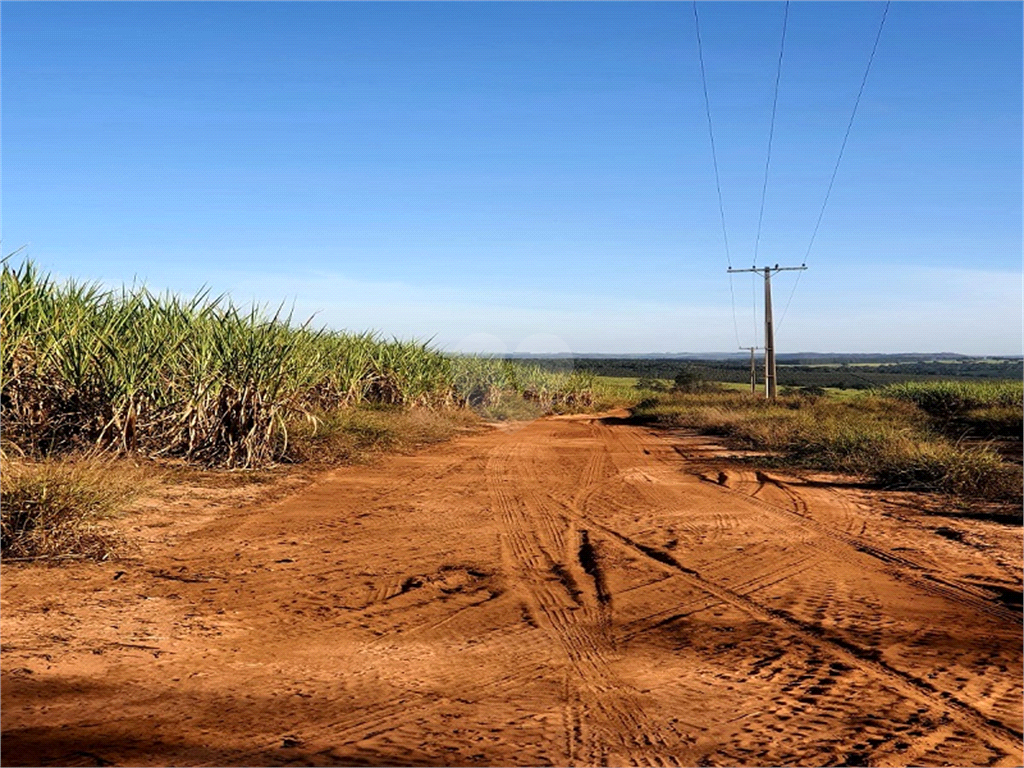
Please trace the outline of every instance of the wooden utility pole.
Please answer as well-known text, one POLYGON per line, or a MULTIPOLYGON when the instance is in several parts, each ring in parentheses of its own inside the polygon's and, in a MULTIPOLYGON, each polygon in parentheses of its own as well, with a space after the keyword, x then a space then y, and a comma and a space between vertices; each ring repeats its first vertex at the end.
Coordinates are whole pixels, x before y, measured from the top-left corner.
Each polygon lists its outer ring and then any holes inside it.
POLYGON ((777 264, 773 267, 753 268, 747 269, 734 269, 730 267, 727 271, 731 273, 743 273, 750 272, 763 274, 765 282, 765 390, 767 399, 774 400, 777 395, 777 386, 773 319, 772 314, 771 291, 771 276, 773 272, 788 271, 798 271, 808 269, 804 264, 798 267, 781 267, 777 264))
POLYGON ((750 378, 751 394, 756 394, 756 374, 755 351, 761 348, 754 346, 749 347, 740 347, 741 349, 750 350, 750 378))

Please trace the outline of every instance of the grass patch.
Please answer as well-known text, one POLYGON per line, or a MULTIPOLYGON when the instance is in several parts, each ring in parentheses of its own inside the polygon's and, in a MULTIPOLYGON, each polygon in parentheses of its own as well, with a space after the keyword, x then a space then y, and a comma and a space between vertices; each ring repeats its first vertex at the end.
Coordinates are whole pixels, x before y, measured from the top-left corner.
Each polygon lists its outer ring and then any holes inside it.
POLYGON ((80 458, 76 460, 49 460, 38 462, 5 460, 0 475, 0 550, 4 560, 81 558, 104 559, 117 551, 118 539, 101 521, 114 515, 151 483, 139 469, 120 463, 80 458))
POLYGON ((480 423, 480 417, 468 409, 410 409, 394 407, 370 407, 364 406, 320 414, 314 419, 305 419, 290 428, 291 441, 283 453, 289 461, 325 465, 359 462, 386 451, 405 451, 447 440, 458 434, 474 430, 480 423))
POLYGON ((975 499, 1019 502, 1021 498, 1021 468, 1005 462, 988 446, 965 447, 952 442, 934 429, 931 416, 909 399, 871 394, 840 398, 799 395, 782 396, 775 402, 736 393, 713 393, 656 395, 643 401, 633 409, 634 419, 642 422, 695 428, 706 433, 724 436, 749 448, 774 452, 783 462, 810 468, 847 472, 869 477, 887 488, 941 491, 975 499))
POLYGON ((510 393, 474 410, 483 418, 492 421, 530 421, 545 415, 545 409, 536 402, 528 400, 515 393, 510 393))
POLYGON ((671 389, 672 381, 646 378, 598 376, 594 379, 593 390, 593 409, 600 411, 612 410, 619 408, 631 408, 643 400, 655 397, 671 389))
POLYGON ((1019 407, 992 406, 981 408, 971 409, 948 422, 943 430, 959 437, 999 438, 1020 441, 1024 432, 1024 411, 1019 407))

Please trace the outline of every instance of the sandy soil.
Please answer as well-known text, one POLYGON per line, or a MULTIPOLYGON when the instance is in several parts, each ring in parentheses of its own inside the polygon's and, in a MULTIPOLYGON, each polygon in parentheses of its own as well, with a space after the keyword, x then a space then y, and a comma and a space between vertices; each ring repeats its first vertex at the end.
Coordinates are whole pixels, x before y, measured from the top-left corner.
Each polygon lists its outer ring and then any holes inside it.
POLYGON ((335 471, 277 501, 238 506, 159 506, 124 521, 142 547, 137 560, 52 568, 6 564, 2 571, 2 761, 4 765, 218 764, 277 765, 1022 765, 1021 528, 925 513, 913 496, 873 492, 840 478, 748 470, 706 437, 650 431, 609 418, 555 417, 475 435, 417 453, 335 471))

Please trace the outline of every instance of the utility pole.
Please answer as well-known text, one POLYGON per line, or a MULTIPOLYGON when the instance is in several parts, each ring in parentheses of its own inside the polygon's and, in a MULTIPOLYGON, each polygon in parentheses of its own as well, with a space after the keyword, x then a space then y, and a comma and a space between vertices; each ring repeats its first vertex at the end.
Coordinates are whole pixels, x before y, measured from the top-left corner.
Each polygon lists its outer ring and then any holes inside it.
POLYGON ((755 351, 761 347, 752 346, 750 347, 740 347, 740 349, 750 350, 750 378, 751 394, 756 396, 756 374, 755 351))
POLYGON ((798 267, 780 267, 777 263, 774 267, 770 267, 743 269, 734 269, 730 267, 727 271, 731 273, 743 273, 750 272, 762 274, 765 282, 765 390, 767 399, 774 400, 777 394, 776 363, 775 358, 774 328, 772 314, 771 291, 771 276, 773 272, 807 270, 806 264, 798 267))

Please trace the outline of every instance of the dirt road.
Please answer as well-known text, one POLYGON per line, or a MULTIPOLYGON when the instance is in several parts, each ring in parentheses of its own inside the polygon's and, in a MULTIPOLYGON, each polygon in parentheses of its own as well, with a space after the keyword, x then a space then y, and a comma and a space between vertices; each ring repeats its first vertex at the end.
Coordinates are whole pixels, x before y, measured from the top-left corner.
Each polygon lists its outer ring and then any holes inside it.
POLYGON ((410 456, 389 457, 375 466, 344 468, 276 504, 209 513, 156 510, 134 522, 144 550, 138 561, 53 568, 3 566, 2 755, 3 764, 592 765, 1021 765, 1022 750, 1021 528, 920 516, 906 500, 831 481, 735 469, 708 438, 657 433, 610 418, 555 417, 478 434, 410 456))

